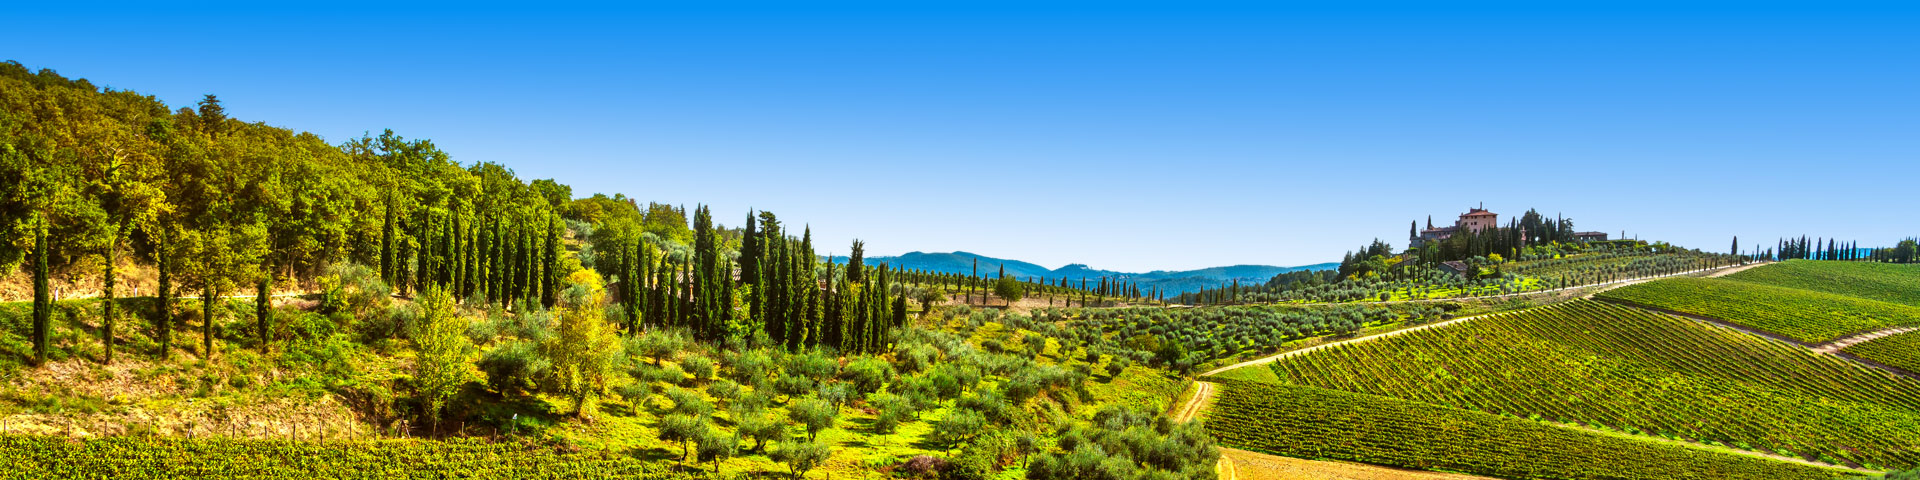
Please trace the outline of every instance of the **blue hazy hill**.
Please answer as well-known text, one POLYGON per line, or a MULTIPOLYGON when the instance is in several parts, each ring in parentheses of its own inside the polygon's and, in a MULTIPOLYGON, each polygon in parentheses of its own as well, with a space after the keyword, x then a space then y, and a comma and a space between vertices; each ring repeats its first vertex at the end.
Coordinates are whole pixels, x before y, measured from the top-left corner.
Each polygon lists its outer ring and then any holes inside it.
MULTIPOLYGON (((1302 270, 1321 270, 1337 268, 1337 262, 1288 267, 1261 265, 1238 265, 1179 271, 1125 272, 1095 269, 1083 264, 1071 264, 1055 269, 1050 269, 1028 262, 990 257, 967 252, 935 253, 911 252, 897 256, 866 257, 863 261, 869 265, 885 264, 898 268, 946 273, 971 274, 977 259, 981 276, 992 277, 1004 266, 1007 275, 1022 278, 1044 278, 1051 282, 1064 277, 1072 281, 1083 279, 1096 282, 1102 277, 1139 283, 1144 288, 1156 287, 1170 295, 1192 291, 1233 282, 1260 284, 1280 273, 1302 270)), ((847 256, 836 256, 831 259, 836 264, 846 264, 847 256)))

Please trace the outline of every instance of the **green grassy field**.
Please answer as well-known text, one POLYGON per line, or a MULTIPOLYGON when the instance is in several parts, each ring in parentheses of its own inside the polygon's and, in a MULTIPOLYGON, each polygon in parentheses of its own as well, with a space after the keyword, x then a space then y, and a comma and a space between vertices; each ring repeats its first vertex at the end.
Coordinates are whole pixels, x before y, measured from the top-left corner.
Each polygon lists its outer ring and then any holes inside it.
POLYGON ((1851 296, 1912 306, 1920 306, 1920 265, 1912 265, 1860 262, 1792 260, 1785 262, 1754 268, 1728 275, 1726 279, 1851 296))
POLYGON ((1771 480, 1836 478, 1841 471, 1727 453, 1712 452, 1604 434, 1567 429, 1521 419, 1371 395, 1365 395, 1308 387, 1223 380, 1218 400, 1206 419, 1209 430, 1225 445, 1281 455, 1315 459, 1331 459, 1419 469, 1449 471, 1512 478, 1609 479, 1742 479, 1771 480))
POLYGON ((1601 293, 1597 297, 1716 319, 1765 331, 1806 343, 1822 343, 1847 336, 1889 327, 1920 324, 1920 308, 1838 294, 1740 281, 1710 278, 1675 278, 1626 286, 1601 293))
POLYGON ((1846 347, 1842 351, 1859 357, 1916 374, 1920 374, 1920 331, 1885 337, 1846 347))
POLYGON ((1388 396, 1466 410, 1603 428, 1633 434, 1698 442, 1841 464, 1907 467, 1920 466, 1920 382, 1734 331, 1684 319, 1610 304, 1585 300, 1482 318, 1463 324, 1316 351, 1271 364, 1278 381, 1297 385, 1388 396))

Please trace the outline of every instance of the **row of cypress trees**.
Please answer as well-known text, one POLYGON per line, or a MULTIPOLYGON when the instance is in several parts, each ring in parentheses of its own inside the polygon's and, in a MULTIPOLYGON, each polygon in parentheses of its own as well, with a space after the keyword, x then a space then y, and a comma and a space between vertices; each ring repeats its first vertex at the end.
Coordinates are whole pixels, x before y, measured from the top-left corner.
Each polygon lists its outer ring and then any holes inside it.
MULTIPOLYGON (((1913 263, 1920 262, 1920 249, 1915 246, 1920 243, 1920 239, 1912 238, 1903 239, 1893 247, 1883 248, 1862 248, 1857 241, 1839 241, 1833 238, 1823 238, 1802 236, 1797 238, 1780 238, 1775 248, 1765 252, 1756 252, 1754 256, 1778 260, 1801 259, 1819 260, 1864 261, 1895 263, 1913 263)), ((1739 247, 1736 237, 1733 249, 1737 252, 1739 247)))
MULTIPOLYGON (((764 335, 764 340, 790 350, 825 347, 848 353, 870 353, 888 349, 891 330, 907 325, 907 300, 905 292, 889 293, 897 273, 883 265, 876 268, 853 263, 842 269, 820 261, 807 228, 797 237, 789 233, 772 212, 749 213, 737 253, 730 254, 720 247, 725 232, 714 224, 708 207, 698 206, 694 216, 694 244, 691 255, 676 255, 640 236, 622 245, 600 247, 612 252, 603 267, 617 278, 630 332, 659 327, 682 328, 707 341, 740 341, 764 335)), ((858 240, 854 242, 856 252, 864 247, 858 240)))

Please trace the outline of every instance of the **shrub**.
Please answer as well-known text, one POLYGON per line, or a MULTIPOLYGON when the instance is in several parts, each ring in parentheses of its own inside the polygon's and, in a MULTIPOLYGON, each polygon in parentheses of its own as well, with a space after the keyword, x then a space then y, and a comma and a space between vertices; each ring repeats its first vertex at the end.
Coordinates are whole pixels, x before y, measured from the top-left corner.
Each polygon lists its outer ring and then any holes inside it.
POLYGON ((739 398, 742 393, 742 389, 738 383, 725 379, 721 379, 708 385, 707 390, 709 395, 717 399, 730 403, 739 398))
POLYGON ((930 439, 942 446, 949 449, 959 446, 975 437, 987 424, 986 418, 981 414, 973 410, 962 408, 955 408, 948 411, 947 415, 936 423, 934 431, 930 439))
POLYGON ((715 364, 713 360, 707 357, 695 354, 691 354, 684 357, 680 363, 687 373, 691 374, 696 382, 703 383, 709 380, 714 376, 715 370, 715 364))
POLYGON ((678 387, 669 387, 665 392, 665 396, 675 405, 670 409, 670 413, 701 417, 709 415, 713 412, 713 406, 696 392, 678 387))
POLYGON ((682 462, 690 453, 691 445, 708 432, 710 428, 706 422, 695 417, 681 414, 675 414, 662 417, 656 426, 659 439, 663 441, 680 442, 683 449, 682 462))
POLYGON ((779 444, 778 448, 772 455, 773 459, 787 465, 795 478, 803 478, 807 472, 817 467, 827 459, 830 453, 829 447, 825 444, 817 441, 784 441, 779 444))
POLYGON ((478 365, 481 371, 486 374, 488 386, 500 394, 510 395, 525 391, 533 386, 534 379, 541 377, 551 365, 547 360, 537 354, 535 345, 530 341, 514 340, 498 344, 484 354, 478 365))
POLYGON ((710 429, 700 433, 696 439, 698 456, 698 460, 712 463, 717 474, 722 461, 735 455, 738 449, 737 439, 732 435, 710 429))
POLYGON ((747 410, 738 406, 730 413, 735 421, 735 430, 741 437, 751 439, 755 442, 753 451, 764 451, 766 445, 771 442, 779 442, 787 439, 787 427, 785 423, 781 422, 759 410, 747 410))
POLYGON ((817 438, 818 432, 831 428, 837 415, 836 409, 826 400, 818 398, 809 398, 800 401, 788 408, 790 418, 795 423, 805 427, 810 440, 817 438))
POLYGON ((861 394, 867 394, 877 391, 893 378, 893 368, 886 362, 878 358, 870 356, 863 356, 849 363, 841 376, 852 385, 853 390, 861 394))

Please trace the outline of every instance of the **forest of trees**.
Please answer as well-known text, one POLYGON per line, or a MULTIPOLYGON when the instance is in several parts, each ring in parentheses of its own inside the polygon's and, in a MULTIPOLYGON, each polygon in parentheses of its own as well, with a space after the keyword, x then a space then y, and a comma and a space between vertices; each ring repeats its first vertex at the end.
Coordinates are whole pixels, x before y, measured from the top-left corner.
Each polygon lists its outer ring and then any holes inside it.
POLYGON ((216 299, 241 292, 257 294, 258 335, 264 349, 275 289, 302 291, 332 264, 367 264, 401 298, 438 288, 461 303, 497 304, 506 309, 553 308, 569 275, 582 269, 595 269, 616 286, 629 332, 656 326, 683 328, 706 340, 745 340, 758 334, 789 348, 826 346, 849 352, 882 351, 889 330, 906 323, 907 293, 892 286, 899 272, 856 264, 837 269, 820 261, 807 230, 796 239, 770 211, 750 215, 743 230, 718 226, 705 206, 696 208, 690 223, 684 208, 650 203, 645 210, 624 195, 573 198, 571 187, 549 180, 524 181, 499 163, 460 164, 428 140, 408 140, 390 131, 331 145, 314 134, 228 118, 220 99, 209 94, 190 108, 171 109, 154 97, 109 89, 9 61, 0 71, 0 245, 0 272, 29 266, 35 287, 33 342, 37 361, 45 361, 52 278, 100 277, 105 307, 101 336, 111 362, 115 324, 133 317, 152 323, 163 357, 180 348, 203 358, 213 351, 216 299), (159 277, 154 312, 115 311, 115 269, 130 263, 153 266, 159 277), (199 295, 203 345, 172 345, 174 297, 199 295), (579 254, 562 254, 569 234, 580 239, 579 254))

